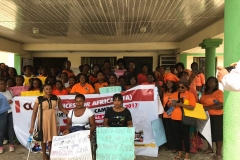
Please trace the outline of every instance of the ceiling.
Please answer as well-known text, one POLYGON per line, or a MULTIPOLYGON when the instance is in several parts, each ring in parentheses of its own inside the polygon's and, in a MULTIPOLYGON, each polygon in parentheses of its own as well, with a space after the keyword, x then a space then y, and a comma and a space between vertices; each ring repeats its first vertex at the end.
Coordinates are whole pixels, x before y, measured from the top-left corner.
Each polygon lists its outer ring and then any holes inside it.
POLYGON ((5 38, 24 43, 56 43, 79 44, 90 44, 129 43, 162 42, 179 42, 183 40, 202 29, 223 18, 224 14, 224 0, 0 0, 0 36, 5 38), (33 28, 39 29, 39 34, 33 34, 33 28))

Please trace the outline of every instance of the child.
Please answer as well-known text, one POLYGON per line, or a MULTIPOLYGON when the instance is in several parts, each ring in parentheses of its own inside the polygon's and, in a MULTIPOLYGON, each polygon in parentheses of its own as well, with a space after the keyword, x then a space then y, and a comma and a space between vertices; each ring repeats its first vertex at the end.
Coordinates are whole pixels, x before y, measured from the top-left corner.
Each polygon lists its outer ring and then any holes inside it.
POLYGON ((24 81, 24 77, 20 75, 16 76, 15 80, 16 86, 23 86, 24 81))
MULTIPOLYGON (((10 110, 12 109, 8 110, 7 119, 7 123, 6 128, 7 128, 6 132, 7 130, 7 135, 9 139, 10 142, 9 151, 12 152, 14 151, 14 145, 13 147, 14 139, 14 134, 15 136, 13 125, 12 110, 10 110)), ((0 94, 4 95, 8 101, 9 104, 12 104, 13 95, 10 91, 6 89, 7 87, 6 81, 4 79, 0 79, 0 94)), ((3 153, 3 149, 0 145, 0 153, 3 153)))
MULTIPOLYGON (((65 87, 65 88, 69 87, 68 76, 69 75, 65 72, 62 72, 61 75, 61 80, 65 87)), ((74 76, 75 76, 75 75, 74 74, 74 76)))
POLYGON ((93 72, 94 73, 90 74, 89 79, 89 83, 91 84, 95 84, 93 83, 97 82, 97 74, 101 67, 99 66, 101 65, 95 64, 93 67, 93 72))
POLYGON ((122 91, 123 91, 127 90, 125 89, 126 85, 126 80, 124 76, 119 76, 118 81, 119 85, 122 87, 122 91))
POLYGON ((52 76, 48 76, 45 81, 45 83, 51 83, 53 86, 53 90, 57 89, 56 88, 56 77, 52 76))
POLYGON ((97 83, 96 81, 93 85, 96 93, 100 93, 99 90, 99 88, 108 86, 108 83, 104 81, 105 77, 103 72, 102 71, 98 71, 97 74, 97 83))
POLYGON ((108 86, 119 86, 117 83, 117 76, 114 74, 110 74, 109 77, 109 81, 108 86))
POLYGON ((70 95, 70 93, 72 88, 77 82, 77 80, 75 76, 71 76, 70 78, 69 76, 69 85, 66 89, 70 95))
POLYGON ((58 80, 57 82, 56 80, 56 90, 53 90, 52 94, 57 95, 68 95, 68 92, 67 91, 64 87, 62 82, 58 80))
POLYGON ((16 85, 15 82, 14 78, 7 78, 7 87, 14 87, 16 85))
POLYGON ((31 80, 31 84, 29 90, 30 91, 36 91, 41 89, 42 87, 42 81, 38 78, 31 78, 32 82, 31 80))

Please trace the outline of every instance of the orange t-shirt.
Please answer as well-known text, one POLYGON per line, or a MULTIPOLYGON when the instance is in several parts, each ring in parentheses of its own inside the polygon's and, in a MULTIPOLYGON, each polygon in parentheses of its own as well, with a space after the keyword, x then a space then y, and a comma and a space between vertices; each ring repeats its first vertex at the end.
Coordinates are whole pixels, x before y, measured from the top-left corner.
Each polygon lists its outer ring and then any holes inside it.
POLYGON ((70 93, 72 88, 70 86, 66 88, 67 92, 70 93))
POLYGON ((72 72, 66 71, 68 70, 63 70, 62 73, 64 72, 67 73, 68 77, 68 78, 72 76, 74 76, 76 75, 72 72))
POLYGON ((193 80, 189 87, 189 92, 191 92, 194 96, 196 100, 197 102, 198 100, 198 95, 196 89, 196 84, 194 80, 193 80))
POLYGON ((89 77, 89 83, 91 84, 95 84, 93 83, 97 82, 97 77, 91 74, 89 77))
POLYGON ((53 90, 52 94, 57 95, 68 95, 68 93, 66 89, 64 89, 61 91, 60 91, 56 89, 57 90, 53 90))
POLYGON ((95 91, 95 93, 100 93, 99 90, 99 88, 108 86, 108 83, 106 82, 101 82, 103 83, 97 82, 93 84, 95 91))
MULTIPOLYGON (((194 96, 191 92, 187 91, 184 92, 186 93, 181 93, 180 96, 180 98, 184 98, 182 99, 187 100, 189 101, 189 105, 195 107, 196 103, 195 97, 194 96)), ((174 120, 182 120, 182 112, 180 106, 176 106, 171 115, 171 118, 174 120)), ((171 97, 173 98, 171 99, 178 100, 178 93, 180 92, 176 92, 174 93, 173 93, 171 97)))
MULTIPOLYGON (((204 106, 210 106, 214 105, 214 100, 216 100, 220 102, 221 103, 223 103, 223 92, 220 90, 215 91, 213 94, 205 94, 203 93, 201 98, 200 99, 200 103, 204 106)), ((207 112, 209 112, 209 115, 222 115, 223 113, 223 109, 218 110, 214 109, 211 109, 207 112)))
POLYGON ((196 76, 194 79, 196 86, 201 86, 205 84, 205 77, 203 73, 201 73, 197 75, 196 76))
MULTIPOLYGON (((165 107, 168 101, 168 105, 170 101, 170 100, 174 98, 172 98, 173 93, 165 92, 163 95, 163 107, 165 107)), ((171 114, 169 117, 168 115, 164 110, 163 117, 164 118, 171 118, 171 114)))
POLYGON ((142 73, 139 73, 137 77, 138 79, 138 83, 139 85, 145 82, 147 82, 147 78, 145 74, 144 76, 142 73))
POLYGON ((80 85, 80 83, 75 84, 72 88, 71 91, 71 93, 79 92, 77 93, 81 94, 91 94, 95 93, 95 91, 92 86, 93 85, 91 85, 88 83, 87 83, 83 86, 80 85))

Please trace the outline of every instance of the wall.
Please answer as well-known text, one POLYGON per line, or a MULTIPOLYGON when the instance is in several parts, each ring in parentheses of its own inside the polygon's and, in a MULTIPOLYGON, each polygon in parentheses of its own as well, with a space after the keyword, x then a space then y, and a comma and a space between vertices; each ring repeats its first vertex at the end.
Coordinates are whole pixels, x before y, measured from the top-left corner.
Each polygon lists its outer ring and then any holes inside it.
POLYGON ((0 51, 10 52, 15 53, 19 53, 19 54, 23 52, 22 48, 22 44, 20 43, 9 40, 2 38, 0 38, 0 51))
POLYGON ((73 53, 67 52, 33 52, 32 54, 31 52, 31 57, 68 57, 68 60, 70 60, 72 64, 72 68, 78 68, 79 65, 81 65, 81 57, 114 57, 114 56, 118 58, 129 57, 153 57, 153 68, 157 68, 158 56, 161 53, 159 52, 71 52, 73 53))

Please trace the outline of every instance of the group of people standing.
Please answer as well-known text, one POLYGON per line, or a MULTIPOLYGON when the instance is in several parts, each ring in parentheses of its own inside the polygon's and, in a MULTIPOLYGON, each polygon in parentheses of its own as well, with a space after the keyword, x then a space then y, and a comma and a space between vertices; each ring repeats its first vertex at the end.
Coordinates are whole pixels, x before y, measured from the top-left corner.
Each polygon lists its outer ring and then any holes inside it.
MULTIPOLYGON (((57 127, 55 126, 56 118, 54 115, 56 105, 63 113, 68 114, 68 121, 64 135, 72 131, 85 128, 73 126, 81 126, 89 121, 91 128, 91 135, 95 129, 94 115, 91 111, 84 107, 84 103, 85 99, 84 94, 89 94, 100 93, 100 87, 116 86, 120 86, 123 92, 138 85, 155 85, 158 89, 159 96, 164 107, 164 111, 163 115, 159 115, 163 120, 167 138, 166 149, 177 152, 175 159, 179 159, 183 158, 186 160, 190 159, 190 152, 196 153, 202 149, 203 145, 202 140, 204 137, 197 131, 195 126, 188 126, 181 123, 182 119, 182 108, 193 110, 197 102, 202 104, 210 116, 211 124, 212 139, 216 144, 216 152, 211 159, 219 159, 222 157, 223 123, 223 93, 218 87, 218 80, 214 77, 208 77, 205 84, 205 78, 203 73, 199 71, 198 64, 194 62, 191 65, 191 70, 185 69, 184 64, 180 62, 170 68, 170 72, 166 73, 166 66, 158 66, 155 71, 150 71, 147 64, 142 65, 140 73, 137 72, 135 61, 130 61, 126 67, 124 59, 117 59, 117 69, 112 69, 110 62, 106 60, 102 67, 96 63, 92 68, 87 63, 79 67, 80 73, 75 75, 71 69, 71 62, 67 60, 64 64, 64 69, 61 71, 56 70, 56 68, 50 68, 40 67, 38 75, 33 75, 33 67, 29 65, 23 67, 23 75, 18 75, 15 69, 1 63, 1 81, 5 85, 0 85, 0 93, 5 95, 9 87, 28 86, 28 91, 36 91, 43 92, 44 101, 42 103, 43 111, 43 123, 44 139, 42 143, 51 142, 53 136, 57 134, 57 127), (68 111, 62 107, 60 98, 57 95, 66 95, 71 94, 76 95, 75 99, 76 103, 76 108, 71 111, 68 111), (185 99, 189 101, 189 105, 184 103, 185 99), (48 121, 46 117, 52 117, 48 121), (183 150, 185 150, 185 156, 183 156, 183 150), (43 83, 42 78, 46 78, 43 83), (169 110, 171 107, 171 113, 169 110)), ((114 126, 119 123, 117 119, 113 118, 117 115, 125 117, 124 126, 132 126, 132 120, 130 112, 126 109, 122 107, 123 100, 120 94, 116 94, 113 98, 114 107, 107 110, 105 114, 104 122, 104 126, 114 126)), ((30 132, 33 133, 33 129, 39 106, 40 106, 37 98, 34 107, 30 132)), ((0 126, 7 128, 10 121, 6 119, 7 115, 5 110, 0 109, 1 119, 5 119, 7 123, 0 126)), ((3 141, 7 134, 1 132, 0 137, 0 153, 3 153, 3 141)), ((203 152, 206 154, 214 152, 210 145, 203 152)), ((12 103, 11 99, 18 94, 14 95, 10 98, 6 96, 9 104, 12 103)), ((47 159, 47 155, 44 154, 44 159, 47 159)))

